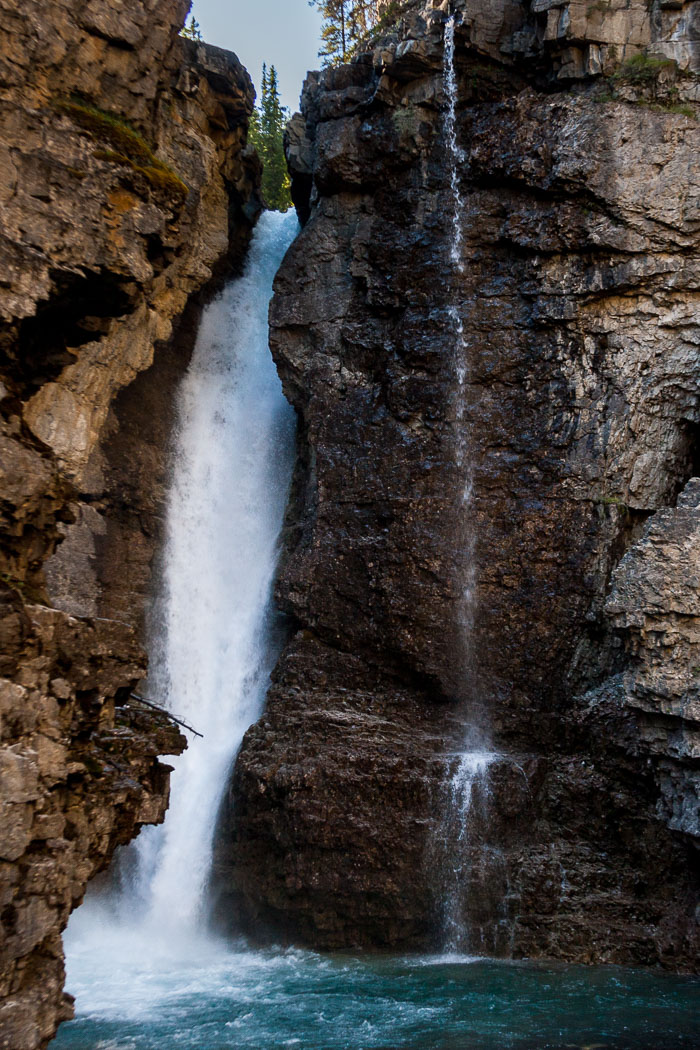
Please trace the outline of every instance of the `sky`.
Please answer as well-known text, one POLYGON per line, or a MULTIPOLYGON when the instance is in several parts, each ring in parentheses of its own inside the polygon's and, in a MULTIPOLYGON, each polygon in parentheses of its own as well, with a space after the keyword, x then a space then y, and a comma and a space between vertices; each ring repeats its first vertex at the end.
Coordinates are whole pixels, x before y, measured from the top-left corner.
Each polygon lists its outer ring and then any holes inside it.
POLYGON ((194 0, 191 12, 199 23, 203 40, 235 52, 249 72, 259 93, 262 63, 275 66, 278 73, 282 104, 288 107, 292 113, 298 110, 301 89, 307 70, 320 68, 318 55, 321 20, 316 8, 309 7, 307 0, 194 0))

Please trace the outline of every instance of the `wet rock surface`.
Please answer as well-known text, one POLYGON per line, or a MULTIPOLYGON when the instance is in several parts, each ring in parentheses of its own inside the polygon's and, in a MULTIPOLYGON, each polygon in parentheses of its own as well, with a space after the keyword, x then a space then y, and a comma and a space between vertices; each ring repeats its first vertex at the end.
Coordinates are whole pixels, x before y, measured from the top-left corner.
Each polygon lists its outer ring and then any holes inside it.
POLYGON ((146 823, 160 823, 167 805, 169 769, 156 756, 180 752, 185 741, 165 720, 136 708, 129 695, 146 671, 142 626, 160 520, 176 383, 187 365, 199 303, 241 259, 258 211, 259 162, 245 145, 254 92, 249 77, 234 55, 178 36, 189 5, 186 0, 112 4, 103 0, 1 1, 0 90, 0 552, 0 798, 0 915, 3 931, 0 971, 0 1046, 7 1050, 43 1048, 71 1007, 63 995, 62 929, 91 877, 146 823))
POLYGON ((698 125, 695 115, 697 44, 690 26, 693 6, 527 4, 457 4, 456 59, 462 273, 450 266, 450 194, 444 134, 443 35, 446 6, 413 10, 352 65, 311 75, 287 138, 297 208, 306 225, 279 272, 271 312, 272 346, 287 393, 300 414, 300 456, 277 595, 297 631, 275 674, 266 715, 248 734, 238 759, 220 861, 226 893, 252 922, 315 945, 432 946, 441 941, 440 838, 452 760, 473 724, 489 724, 494 748, 506 757, 483 786, 474 826, 463 842, 463 907, 475 948, 507 954, 694 968, 697 964, 696 715, 691 666, 697 655, 697 541, 689 480, 698 474, 698 125), (475 623, 465 624, 463 559, 473 544, 476 582, 475 623), (465 517, 457 447, 466 448, 473 481, 472 507, 465 517), (451 306, 462 322, 467 371, 463 406, 457 404, 457 371, 462 351, 451 306), (593 43, 604 57, 587 69, 593 43), (667 62, 669 32, 678 64, 667 62))

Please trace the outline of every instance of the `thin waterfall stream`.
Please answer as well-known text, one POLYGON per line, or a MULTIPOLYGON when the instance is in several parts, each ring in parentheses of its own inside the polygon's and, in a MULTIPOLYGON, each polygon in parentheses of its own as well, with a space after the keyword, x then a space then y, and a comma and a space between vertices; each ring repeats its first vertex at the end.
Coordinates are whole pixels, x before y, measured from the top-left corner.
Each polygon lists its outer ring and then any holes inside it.
MULTIPOLYGON (((451 14, 444 26, 443 88, 446 102, 444 128, 449 177, 449 261, 451 272, 451 297, 447 310, 453 337, 455 384, 455 423, 454 446, 459 489, 457 506, 461 580, 457 581, 461 591, 459 614, 463 672, 465 679, 473 679, 472 638, 476 600, 475 530, 472 522, 473 478, 467 412, 469 352, 459 304, 460 279, 464 273, 463 199, 459 175, 466 159, 459 144, 457 115, 458 83, 455 61, 455 16, 451 14)), ((445 950, 452 952, 468 952, 474 949, 462 905, 468 863, 469 835, 473 803, 477 793, 482 801, 488 794, 489 769, 499 756, 490 745, 488 726, 471 724, 466 729, 463 751, 451 759, 445 812, 441 831, 445 839, 443 864, 445 885, 443 907, 443 941, 445 950)), ((473 692, 473 680, 466 683, 466 693, 473 692)))

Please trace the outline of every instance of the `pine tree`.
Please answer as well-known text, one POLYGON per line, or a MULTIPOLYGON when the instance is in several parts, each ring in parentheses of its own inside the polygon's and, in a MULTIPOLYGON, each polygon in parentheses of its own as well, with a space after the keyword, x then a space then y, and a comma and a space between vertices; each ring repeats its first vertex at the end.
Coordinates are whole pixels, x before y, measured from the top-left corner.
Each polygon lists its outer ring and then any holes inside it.
POLYGON ((199 23, 198 24, 193 14, 190 20, 182 30, 181 35, 190 39, 197 40, 202 40, 199 23))
POLYGON ((285 211, 291 206, 290 181, 285 160, 283 144, 284 127, 288 116, 286 109, 280 105, 278 80, 275 67, 271 66, 269 72, 263 64, 260 104, 254 111, 251 120, 249 136, 263 163, 262 188, 263 201, 269 210, 285 211))
POLYGON ((366 39, 369 32, 377 23, 377 0, 309 0, 309 4, 318 8, 323 18, 319 55, 324 61, 324 66, 341 64, 350 60, 366 39))

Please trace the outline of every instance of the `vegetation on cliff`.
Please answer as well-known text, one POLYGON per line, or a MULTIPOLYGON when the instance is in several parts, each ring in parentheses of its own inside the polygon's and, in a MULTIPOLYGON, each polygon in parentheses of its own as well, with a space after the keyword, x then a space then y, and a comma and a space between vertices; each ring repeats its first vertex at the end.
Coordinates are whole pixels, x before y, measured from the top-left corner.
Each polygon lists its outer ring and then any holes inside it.
POLYGON ((182 204, 187 197, 188 187, 170 167, 157 157, 142 135, 120 116, 101 109, 77 97, 55 101, 55 108, 83 127, 96 142, 101 142, 113 148, 97 150, 94 155, 98 159, 127 167, 144 178, 153 190, 182 204))
POLYGON ((202 36, 199 24, 193 14, 190 19, 181 31, 181 36, 197 41, 202 41, 202 36))
POLYGON ((284 152, 283 138, 285 125, 289 115, 287 109, 280 104, 278 76, 274 65, 269 70, 263 64, 260 106, 253 111, 250 128, 250 140, 263 162, 262 195, 267 210, 287 211, 292 203, 289 177, 284 152))
POLYGON ((309 0, 309 5, 318 8, 323 18, 319 55, 323 60, 324 67, 348 62, 367 45, 373 33, 392 24, 407 7, 407 3, 400 0, 389 0, 383 3, 376 0, 309 0))

